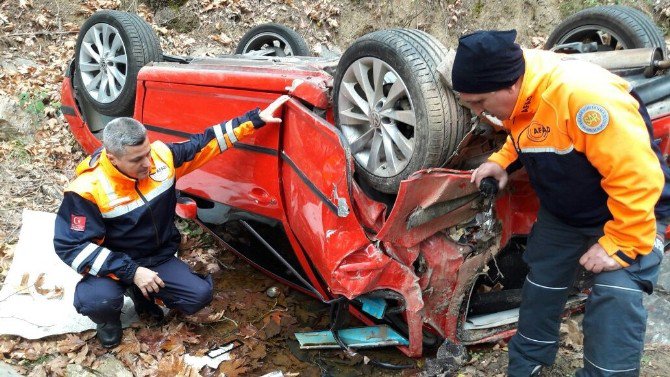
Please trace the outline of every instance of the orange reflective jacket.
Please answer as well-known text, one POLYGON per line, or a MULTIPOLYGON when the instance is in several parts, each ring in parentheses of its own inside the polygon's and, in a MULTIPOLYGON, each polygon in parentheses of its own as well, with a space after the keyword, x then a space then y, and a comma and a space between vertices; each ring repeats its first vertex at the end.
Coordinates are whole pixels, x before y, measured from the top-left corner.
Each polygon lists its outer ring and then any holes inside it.
POLYGON ((174 217, 177 198, 175 184, 178 178, 196 169, 223 151, 232 146, 234 142, 254 132, 254 125, 258 126, 263 124, 257 109, 239 118, 209 128, 202 134, 193 135, 185 142, 168 144, 158 141, 151 144, 152 171, 149 177, 139 180, 128 177, 111 164, 104 149, 98 150, 77 166, 77 177, 67 188, 56 218, 54 242, 55 249, 60 258, 78 272, 101 276, 111 276, 131 284, 138 266, 155 266, 174 255, 180 242, 180 235, 174 224, 174 217))
POLYGON ((603 248, 623 266, 627 266, 639 255, 651 252, 655 237, 655 221, 654 208, 658 201, 665 182, 659 158, 652 150, 649 129, 640 113, 638 100, 631 96, 628 82, 595 65, 575 60, 562 60, 560 55, 545 51, 525 50, 526 68, 517 102, 510 118, 503 122, 510 135, 500 151, 489 158, 505 168, 517 160, 525 167, 542 206, 566 223, 573 226, 604 226, 604 235, 598 241, 603 248))

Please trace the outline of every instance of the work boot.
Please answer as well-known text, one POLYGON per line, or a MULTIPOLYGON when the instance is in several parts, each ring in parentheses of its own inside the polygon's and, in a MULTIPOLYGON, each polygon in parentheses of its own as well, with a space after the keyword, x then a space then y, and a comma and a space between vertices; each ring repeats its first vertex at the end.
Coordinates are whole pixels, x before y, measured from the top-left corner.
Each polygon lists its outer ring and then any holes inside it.
POLYGON ((163 322, 164 318, 163 310, 152 300, 146 299, 137 286, 133 285, 127 289, 126 294, 130 297, 134 304, 136 313, 137 313, 141 320, 154 324, 159 324, 163 322))
POLYGON ((105 348, 112 348, 117 346, 121 342, 122 334, 122 328, 121 321, 117 320, 116 322, 109 322, 97 324, 97 337, 101 345, 105 348))

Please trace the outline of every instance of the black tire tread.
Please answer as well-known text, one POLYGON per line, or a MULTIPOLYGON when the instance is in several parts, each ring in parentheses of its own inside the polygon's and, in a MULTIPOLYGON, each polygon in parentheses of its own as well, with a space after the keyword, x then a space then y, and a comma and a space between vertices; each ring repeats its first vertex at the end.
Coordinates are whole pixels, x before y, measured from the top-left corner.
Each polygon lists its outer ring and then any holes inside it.
POLYGON ((138 26, 143 30, 143 34, 142 38, 146 41, 151 44, 150 49, 144 49, 149 53, 148 60, 150 62, 158 62, 162 61, 163 55, 158 36, 155 33, 152 27, 143 19, 137 14, 133 13, 129 13, 130 15, 138 20, 138 26))
POLYGON ((654 47, 658 47, 662 49, 664 56, 667 55, 667 48, 663 37, 651 19, 643 12, 634 8, 618 5, 613 5, 609 6, 599 6, 588 8, 578 12, 567 18, 556 27, 549 36, 545 45, 546 50, 557 44, 562 37, 573 29, 585 24, 603 25, 615 29, 620 29, 622 39, 626 38, 630 48, 654 47))
POLYGON ((651 18, 647 14, 642 11, 638 9, 626 6, 614 6, 622 9, 622 11, 628 14, 637 20, 640 26, 644 29, 646 33, 650 38, 652 45, 660 48, 663 54, 663 58, 667 56, 667 46, 663 34, 651 18))
MULTIPOLYGON (((445 153, 454 148, 456 142, 453 134, 455 130, 448 126, 449 125, 448 118, 444 115, 449 115, 450 111, 446 107, 449 101, 448 91, 441 85, 435 85, 435 87, 427 90, 435 91, 435 96, 433 99, 437 102, 429 104, 434 108, 429 109, 429 117, 442 123, 440 126, 443 132, 443 139, 444 143, 438 152, 437 161, 443 162, 445 153)), ((430 83, 439 82, 437 70, 440 61, 440 51, 443 57, 446 53, 446 49, 436 44, 434 40, 425 36, 424 33, 418 30, 404 29, 394 29, 390 31, 399 34, 410 40, 411 44, 425 50, 421 54, 424 58, 429 63, 427 75, 431 75, 428 79, 430 83)))
POLYGON ((285 38, 291 47, 295 56, 309 56, 311 55, 309 47, 303 37, 294 30, 284 25, 275 23, 264 23, 266 24, 261 24, 254 27, 245 33, 240 40, 234 54, 245 54, 244 48, 247 43, 255 36, 260 33, 267 32, 278 34, 285 38))
MULTIPOLYGON (((441 95, 441 102, 449 108, 444 110, 450 123, 444 129, 444 137, 449 143, 448 147, 444 148, 440 160, 443 162, 451 155, 467 132, 469 120, 463 107, 458 104, 455 96, 451 90, 442 85, 438 85, 441 95)), ((434 64, 432 68, 434 79, 439 81, 438 73, 436 68, 449 51, 433 36, 420 30, 414 29, 397 29, 410 36, 414 37, 417 43, 431 50, 430 54, 433 58, 434 64)))
POLYGON ((421 85, 424 93, 424 100, 426 101, 427 117, 430 121, 431 133, 435 133, 442 134, 443 138, 430 138, 428 156, 426 163, 430 165, 439 164, 441 156, 449 139, 445 137, 446 130, 445 111, 443 97, 444 91, 440 85, 434 85, 437 78, 433 75, 436 71, 437 63, 434 56, 429 52, 425 45, 414 40, 408 33, 404 33, 402 29, 392 29, 388 31, 397 36, 413 48, 412 55, 416 57, 409 61, 415 70, 415 77, 419 79, 421 85))

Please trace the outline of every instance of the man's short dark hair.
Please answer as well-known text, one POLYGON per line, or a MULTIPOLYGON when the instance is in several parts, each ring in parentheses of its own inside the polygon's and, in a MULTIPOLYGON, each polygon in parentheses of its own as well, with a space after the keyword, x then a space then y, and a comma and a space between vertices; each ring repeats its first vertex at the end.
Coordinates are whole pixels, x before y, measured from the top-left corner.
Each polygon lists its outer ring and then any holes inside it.
POLYGON ((143 124, 133 118, 125 117, 120 117, 109 122, 104 129, 103 134, 103 144, 106 150, 113 155, 117 156, 121 156, 125 154, 125 148, 128 146, 132 146, 141 145, 146 139, 146 129, 143 124))

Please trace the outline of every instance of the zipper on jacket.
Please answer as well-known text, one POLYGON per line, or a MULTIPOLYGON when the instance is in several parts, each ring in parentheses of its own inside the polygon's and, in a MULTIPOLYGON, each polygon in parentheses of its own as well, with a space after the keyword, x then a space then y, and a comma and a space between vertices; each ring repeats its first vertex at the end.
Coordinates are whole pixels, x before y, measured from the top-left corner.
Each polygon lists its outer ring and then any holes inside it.
POLYGON ((135 189, 138 194, 143 201, 147 206, 149 210, 150 215, 154 229, 155 233, 156 241, 156 246, 160 248, 160 240, 158 231, 154 215, 151 207, 150 204, 144 196, 140 190, 138 186, 139 181, 135 180, 135 189))
MULTIPOLYGON (((521 153, 521 148, 517 145, 520 144, 521 133, 519 134, 518 139, 517 141, 514 140, 514 136, 511 130, 504 128, 505 131, 508 135, 509 136, 515 150, 516 150, 518 157, 521 153)), ((514 125, 515 121, 516 120, 512 119, 512 125, 514 125)))

